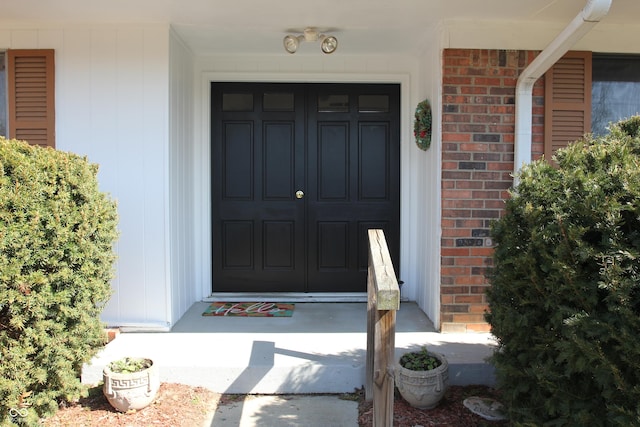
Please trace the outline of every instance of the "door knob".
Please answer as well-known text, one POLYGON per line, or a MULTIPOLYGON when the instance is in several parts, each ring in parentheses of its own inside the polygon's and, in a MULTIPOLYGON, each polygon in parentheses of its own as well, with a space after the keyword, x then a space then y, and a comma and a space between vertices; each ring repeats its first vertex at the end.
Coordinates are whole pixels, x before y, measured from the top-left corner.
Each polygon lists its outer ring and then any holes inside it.
POLYGON ((304 192, 301 190, 297 190, 299 191, 296 191, 295 195, 297 199, 302 199, 304 196, 304 192))

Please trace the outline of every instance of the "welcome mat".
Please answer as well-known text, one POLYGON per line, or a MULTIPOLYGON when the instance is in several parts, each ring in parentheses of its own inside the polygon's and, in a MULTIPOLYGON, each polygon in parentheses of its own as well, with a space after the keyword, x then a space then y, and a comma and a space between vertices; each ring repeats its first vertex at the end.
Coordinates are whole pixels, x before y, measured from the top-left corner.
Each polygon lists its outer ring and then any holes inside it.
POLYGON ((295 304, 287 303, 257 302, 214 302, 203 312, 202 316, 225 316, 248 317, 291 317, 295 308, 295 304))

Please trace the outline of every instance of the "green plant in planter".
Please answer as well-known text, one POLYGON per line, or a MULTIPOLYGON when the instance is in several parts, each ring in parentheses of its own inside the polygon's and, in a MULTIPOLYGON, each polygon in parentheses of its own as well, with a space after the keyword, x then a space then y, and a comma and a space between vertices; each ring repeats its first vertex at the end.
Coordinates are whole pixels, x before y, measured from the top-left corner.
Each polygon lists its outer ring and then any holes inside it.
POLYGON ((400 359, 400 363, 404 368, 416 371, 423 371, 432 370, 438 367, 442 364, 441 360, 429 353, 426 347, 424 345, 420 351, 405 353, 400 359))
POLYGON ((421 350, 404 353, 401 357, 395 372, 395 383, 401 395, 411 406, 422 409, 430 409, 436 406, 444 395, 448 385, 448 364, 444 356, 431 352, 430 353, 424 345, 421 350))
POLYGON ((160 386, 160 382, 159 371, 151 359, 143 358, 125 357, 121 359, 113 361, 106 366, 103 371, 103 393, 111 405, 117 410, 121 412, 127 412, 131 410, 139 410, 149 405, 155 398, 160 386))
POLYGON ((150 359, 140 358, 124 357, 124 358, 114 361, 109 364, 109 368, 112 372, 117 373, 131 373, 138 372, 151 367, 152 363, 150 359))

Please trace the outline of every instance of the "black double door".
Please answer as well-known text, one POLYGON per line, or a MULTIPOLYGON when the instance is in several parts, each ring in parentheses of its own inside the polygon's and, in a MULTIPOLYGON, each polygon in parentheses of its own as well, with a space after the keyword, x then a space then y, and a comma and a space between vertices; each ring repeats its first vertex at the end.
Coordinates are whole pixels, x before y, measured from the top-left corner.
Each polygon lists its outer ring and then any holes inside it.
POLYGON ((397 270, 399 255, 399 85, 339 84, 211 83, 212 244, 213 292, 365 292, 368 254, 367 229, 383 228, 397 270))

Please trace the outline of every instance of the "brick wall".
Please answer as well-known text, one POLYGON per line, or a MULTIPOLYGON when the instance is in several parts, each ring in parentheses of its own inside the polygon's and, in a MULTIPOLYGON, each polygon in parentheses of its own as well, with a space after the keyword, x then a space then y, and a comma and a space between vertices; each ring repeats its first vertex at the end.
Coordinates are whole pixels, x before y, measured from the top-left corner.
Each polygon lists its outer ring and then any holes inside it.
MULTIPOLYGON (((494 50, 446 49, 443 54, 442 193, 441 288, 441 331, 446 332, 458 332, 489 331, 489 325, 484 322, 484 313, 487 307, 485 292, 489 284, 485 277, 486 267, 491 264, 492 244, 489 233, 491 222, 500 217, 512 183, 515 112, 515 88, 519 74, 538 52, 494 50)), ((543 78, 534 86, 532 155, 535 159, 541 155, 543 148, 543 93, 543 78)))

